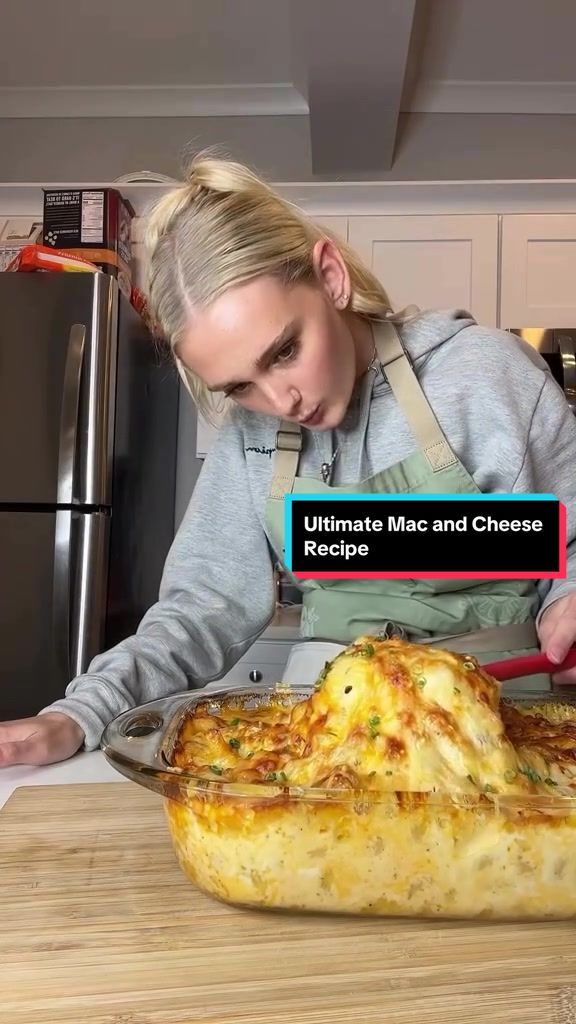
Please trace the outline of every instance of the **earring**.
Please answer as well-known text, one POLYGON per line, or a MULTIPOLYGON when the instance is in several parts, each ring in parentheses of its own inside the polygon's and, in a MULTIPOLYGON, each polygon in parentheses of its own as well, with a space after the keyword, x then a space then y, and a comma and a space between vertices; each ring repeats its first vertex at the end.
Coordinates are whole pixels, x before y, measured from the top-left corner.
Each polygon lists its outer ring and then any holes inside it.
POLYGON ((341 295, 338 301, 338 305, 343 308, 345 308, 348 302, 349 298, 348 294, 344 294, 342 295, 341 295))

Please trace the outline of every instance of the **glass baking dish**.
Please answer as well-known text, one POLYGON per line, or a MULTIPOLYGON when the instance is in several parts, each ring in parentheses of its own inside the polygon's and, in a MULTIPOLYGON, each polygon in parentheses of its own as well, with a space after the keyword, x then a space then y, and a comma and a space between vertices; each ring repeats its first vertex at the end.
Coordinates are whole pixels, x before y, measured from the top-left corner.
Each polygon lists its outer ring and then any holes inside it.
MULTIPOLYGON (((430 918, 563 919, 576 917, 576 797, 551 794, 514 796, 428 792, 390 792, 308 788, 278 782, 236 783, 206 780, 172 764, 172 755, 184 720, 201 701, 215 714, 224 703, 239 709, 265 706, 273 696, 292 705, 313 695, 314 687, 257 687, 180 694, 148 703, 120 715, 106 728, 101 745, 108 762, 127 778, 163 796, 168 827, 181 869, 200 890, 226 903, 242 907, 289 911, 430 918)), ((574 696, 519 692, 502 700, 521 706, 557 703, 576 707, 574 696)))

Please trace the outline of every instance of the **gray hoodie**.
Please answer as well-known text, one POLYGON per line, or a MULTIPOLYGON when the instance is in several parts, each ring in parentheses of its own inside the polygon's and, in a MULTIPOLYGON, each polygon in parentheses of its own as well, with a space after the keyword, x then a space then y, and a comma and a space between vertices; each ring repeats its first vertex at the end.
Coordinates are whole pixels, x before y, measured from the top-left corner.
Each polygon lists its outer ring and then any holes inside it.
MULTIPOLYGON (((61 710, 78 722, 86 734, 86 749, 96 748, 106 725, 115 715, 142 702, 201 685, 223 676, 266 628, 274 612, 273 565, 275 558, 265 532, 265 504, 271 478, 277 418, 252 415, 238 408, 233 411, 203 467, 188 508, 167 559, 157 603, 145 614, 136 634, 93 660, 87 673, 70 682, 65 697, 43 711, 61 710)), ((566 504, 568 513, 568 579, 539 582, 540 612, 554 600, 576 589, 576 420, 542 358, 526 344, 505 332, 482 327, 464 310, 425 311, 400 331, 422 386, 455 453, 484 493, 551 492, 566 504)), ((384 376, 367 374, 358 382, 345 419, 333 436, 305 431, 299 474, 320 479, 321 462, 330 458, 333 443, 342 447, 334 465, 333 483, 340 485, 359 481, 407 457, 416 448, 413 436, 384 376)))

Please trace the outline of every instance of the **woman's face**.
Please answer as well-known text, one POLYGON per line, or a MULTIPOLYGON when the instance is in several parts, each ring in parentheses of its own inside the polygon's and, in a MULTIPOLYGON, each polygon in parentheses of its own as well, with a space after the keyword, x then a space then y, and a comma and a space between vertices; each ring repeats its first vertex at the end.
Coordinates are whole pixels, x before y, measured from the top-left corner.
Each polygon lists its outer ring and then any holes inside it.
POLYGON ((262 277, 231 289, 194 317, 185 338, 178 348, 178 357, 213 391, 224 392, 240 405, 254 412, 296 421, 311 429, 324 430, 337 426, 345 415, 357 377, 366 369, 372 355, 373 345, 369 324, 357 316, 345 312, 349 291, 348 273, 336 247, 324 240, 314 248, 317 282, 287 287, 273 277, 262 277))

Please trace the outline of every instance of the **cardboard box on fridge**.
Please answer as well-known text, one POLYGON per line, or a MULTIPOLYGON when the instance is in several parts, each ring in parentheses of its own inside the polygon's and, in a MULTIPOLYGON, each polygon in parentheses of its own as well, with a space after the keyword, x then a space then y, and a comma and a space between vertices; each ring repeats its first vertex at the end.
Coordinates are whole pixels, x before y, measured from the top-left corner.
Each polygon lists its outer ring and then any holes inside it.
POLYGON ((133 208, 116 189, 104 188, 82 188, 78 189, 44 189, 43 226, 43 245, 63 250, 94 263, 104 271, 116 277, 122 292, 130 299, 132 283, 131 223, 134 216, 133 208))

